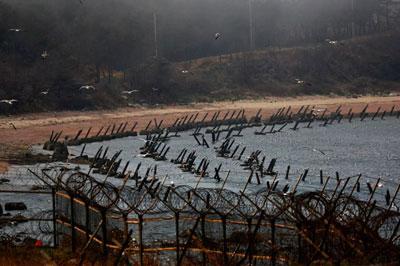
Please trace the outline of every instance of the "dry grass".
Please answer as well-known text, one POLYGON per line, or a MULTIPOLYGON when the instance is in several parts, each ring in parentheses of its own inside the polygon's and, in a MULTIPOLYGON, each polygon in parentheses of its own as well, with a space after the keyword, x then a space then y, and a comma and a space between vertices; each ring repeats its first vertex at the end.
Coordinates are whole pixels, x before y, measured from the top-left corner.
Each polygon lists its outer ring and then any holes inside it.
POLYGON ((5 247, 0 249, 0 266, 25 266, 48 265, 55 265, 41 250, 33 247, 21 247, 17 248, 13 247, 5 247))

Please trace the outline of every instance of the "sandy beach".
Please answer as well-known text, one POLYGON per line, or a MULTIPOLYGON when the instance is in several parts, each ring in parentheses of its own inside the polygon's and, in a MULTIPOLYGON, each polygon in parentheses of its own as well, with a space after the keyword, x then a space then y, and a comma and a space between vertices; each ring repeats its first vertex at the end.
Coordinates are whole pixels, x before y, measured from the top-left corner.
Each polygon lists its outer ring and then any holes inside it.
POLYGON ((5 151, 12 149, 13 146, 27 146, 42 143, 48 140, 51 131, 63 131, 63 136, 74 136, 80 128, 84 133, 92 126, 91 134, 95 134, 102 126, 127 122, 131 125, 135 122, 138 122, 137 130, 144 128, 150 120, 155 118, 159 121, 164 120, 163 125, 172 124, 176 118, 184 116, 188 114, 199 112, 201 118, 205 113, 219 110, 224 111, 242 109, 246 109, 246 116, 253 116, 261 107, 263 116, 267 116, 275 112, 278 108, 291 106, 295 110, 303 105, 310 105, 316 108, 328 108, 328 110, 333 111, 341 104, 343 113, 348 111, 351 108, 353 112, 360 112, 368 103, 370 112, 377 110, 378 107, 388 111, 395 105, 397 111, 400 107, 400 96, 396 95, 386 96, 387 97, 373 96, 367 96, 355 98, 314 96, 290 98, 268 98, 257 100, 248 100, 229 102, 202 103, 180 106, 133 107, 110 110, 91 111, 81 112, 76 111, 44 113, 35 113, 4 117, 0 117, 0 158, 5 158, 5 151))

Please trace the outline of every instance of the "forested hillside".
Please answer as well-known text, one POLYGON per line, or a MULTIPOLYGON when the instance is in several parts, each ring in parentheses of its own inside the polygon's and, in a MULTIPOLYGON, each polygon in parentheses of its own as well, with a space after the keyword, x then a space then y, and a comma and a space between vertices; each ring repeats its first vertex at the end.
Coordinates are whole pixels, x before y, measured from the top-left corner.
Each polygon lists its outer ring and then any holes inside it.
POLYGON ((324 93, 322 89, 287 89, 292 86, 279 87, 292 80, 310 78, 307 84, 335 87, 339 84, 356 82, 361 76, 365 80, 379 80, 398 81, 398 77, 391 72, 398 70, 398 58, 389 54, 398 50, 389 42, 398 40, 386 37, 381 41, 380 33, 390 31, 393 37, 399 24, 398 1, 372 0, 163 0, 0 0, 0 99, 15 99, 14 104, 0 103, 0 111, 4 113, 70 109, 107 108, 129 104, 146 103, 183 102, 197 100, 208 100, 211 90, 218 98, 248 95, 267 94, 324 93), (373 34, 380 47, 375 47, 371 44, 342 52, 343 46, 339 40, 373 34), (183 63, 210 56, 218 56, 211 66, 196 70, 185 69, 194 65, 183 63), (342 79, 330 77, 327 67, 316 74, 321 61, 327 66, 345 69, 362 68, 350 72, 344 71, 342 79), (235 59, 219 61, 219 56, 249 52, 235 59), (372 72, 362 66, 363 62, 374 65, 372 72), (93 89, 82 89, 82 85, 91 85, 93 89), (189 71, 183 77, 179 71, 189 71), (360 56, 368 56, 365 62, 360 56), (293 47, 308 47, 301 50, 293 47), (189 73, 198 71, 196 75, 189 73))
POLYGON ((397 32, 371 36, 359 37, 332 43, 327 42, 319 44, 300 47, 282 48, 272 48, 250 52, 232 54, 182 62, 174 65, 175 75, 172 79, 179 82, 178 87, 182 88, 179 92, 180 98, 186 95, 186 101, 201 100, 206 101, 228 99, 234 100, 267 96, 331 95, 357 96, 368 94, 388 94, 395 91, 400 91, 400 36, 397 32))

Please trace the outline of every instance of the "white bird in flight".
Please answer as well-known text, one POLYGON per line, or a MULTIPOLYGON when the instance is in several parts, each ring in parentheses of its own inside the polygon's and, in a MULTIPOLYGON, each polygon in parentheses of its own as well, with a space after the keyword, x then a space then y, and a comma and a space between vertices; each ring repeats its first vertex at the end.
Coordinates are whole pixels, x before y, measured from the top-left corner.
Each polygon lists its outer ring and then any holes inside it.
POLYGON ((308 149, 314 151, 312 152, 317 152, 325 156, 327 156, 326 152, 316 148, 307 147, 303 147, 304 149, 308 149))
POLYGON ((42 52, 44 53, 41 54, 42 59, 45 60, 49 55, 46 50, 42 52))
POLYGON ((11 105, 12 105, 17 102, 19 101, 15 99, 11 99, 7 100, 9 99, 4 99, 0 101, 0 103, 5 103, 11 105))
POLYGON ((314 109, 316 108, 312 109, 313 112, 318 112, 316 113, 321 112, 322 112, 326 110, 326 108, 322 109, 314 109))
POLYGON ((131 90, 129 91, 123 91, 120 93, 125 94, 130 94, 139 92, 139 90, 131 90))
POLYGON ((318 152, 325 156, 326 154, 326 153, 319 149, 314 148, 312 149, 314 152, 318 152))
POLYGON ((19 28, 10 28, 9 31, 16 32, 20 32, 23 30, 19 28))
POLYGON ((330 44, 332 45, 336 45, 338 42, 338 41, 327 39, 325 41, 330 44))
POLYGON ((41 91, 40 94, 43 95, 47 95, 49 92, 49 90, 43 90, 45 91, 41 91))
POLYGON ((81 90, 89 90, 87 91, 92 90, 96 90, 96 88, 94 86, 90 85, 85 85, 83 86, 82 86, 78 89, 81 90))
POLYGON ((295 80, 297 83, 298 84, 304 84, 304 81, 299 79, 295 79, 295 80))
POLYGON ((215 40, 216 40, 221 37, 221 33, 217 32, 217 34, 216 32, 214 36, 215 40))

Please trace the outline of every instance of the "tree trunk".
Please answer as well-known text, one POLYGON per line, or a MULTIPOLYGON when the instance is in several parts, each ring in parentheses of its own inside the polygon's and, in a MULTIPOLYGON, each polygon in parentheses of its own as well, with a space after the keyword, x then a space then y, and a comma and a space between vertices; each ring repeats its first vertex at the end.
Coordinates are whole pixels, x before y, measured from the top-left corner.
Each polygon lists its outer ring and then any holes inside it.
POLYGON ((100 68, 99 64, 96 64, 96 78, 95 82, 98 83, 100 82, 100 77, 101 79, 100 74, 100 68))

